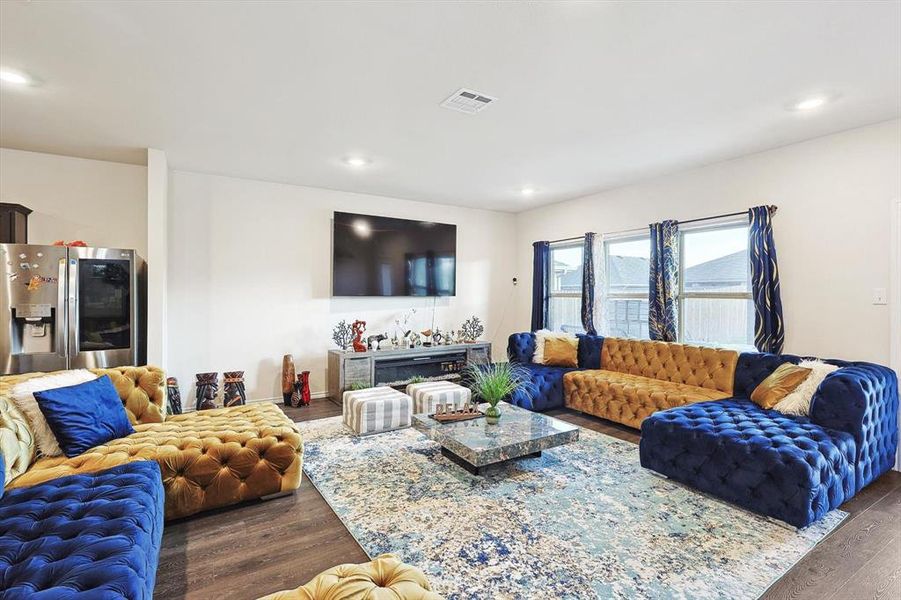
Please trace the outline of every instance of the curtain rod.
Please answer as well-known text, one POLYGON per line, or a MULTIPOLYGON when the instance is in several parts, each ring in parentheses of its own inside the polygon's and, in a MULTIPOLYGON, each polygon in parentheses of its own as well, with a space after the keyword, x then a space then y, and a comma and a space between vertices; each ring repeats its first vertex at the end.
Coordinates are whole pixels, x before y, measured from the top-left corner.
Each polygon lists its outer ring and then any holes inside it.
MULTIPOLYGON (((676 222, 680 225, 706 221, 735 216, 747 215, 749 211, 740 211, 738 212, 728 213, 707 217, 678 221, 676 222)), ((582 236, 577 236, 552 240, 549 241, 550 244, 557 243, 580 240, 584 240, 584 235, 582 236)), ((641 228, 609 232, 608 231, 607 235, 636 232, 642 231, 641 228)), ((769 207, 772 214, 776 212, 778 207, 774 205, 770 205, 769 207)))

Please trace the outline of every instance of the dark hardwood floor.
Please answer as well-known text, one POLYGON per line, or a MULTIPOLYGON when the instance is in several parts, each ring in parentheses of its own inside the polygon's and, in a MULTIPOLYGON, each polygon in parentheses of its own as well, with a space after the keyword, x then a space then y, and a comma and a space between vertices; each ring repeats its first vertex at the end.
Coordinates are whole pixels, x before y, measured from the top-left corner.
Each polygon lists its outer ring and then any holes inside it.
MULTIPOLYGON (((157 578, 155 599, 224 599, 249 600, 275 591, 298 586, 329 567, 345 562, 366 562, 367 556, 305 476, 299 490, 293 495, 206 513, 166 525, 157 578)), ((901 472, 888 472, 841 507, 852 515, 765 594, 764 599, 821 600, 884 600, 901 598, 901 472)), ((583 427, 637 444, 639 437, 637 431, 563 408, 548 413, 583 427)), ((292 419, 300 421, 340 415, 340 407, 326 399, 317 399, 307 408, 285 410, 292 419)))

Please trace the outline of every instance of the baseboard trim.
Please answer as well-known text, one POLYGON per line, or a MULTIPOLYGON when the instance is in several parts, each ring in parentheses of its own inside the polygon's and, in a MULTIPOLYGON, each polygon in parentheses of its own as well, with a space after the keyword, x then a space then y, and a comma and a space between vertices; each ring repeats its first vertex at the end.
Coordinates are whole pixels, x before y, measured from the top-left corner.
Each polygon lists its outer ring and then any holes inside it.
MULTIPOLYGON (((259 398, 248 399, 247 404, 266 402, 272 402, 278 404, 283 403, 283 399, 280 395, 279 397, 259 398)), ((328 399, 329 395, 327 391, 311 392, 311 399, 328 399)), ((192 404, 191 406, 183 406, 183 413, 195 412, 196 410, 192 404)), ((217 397, 215 401, 221 401, 221 397, 217 397)), ((223 408, 218 404, 216 408, 223 408)))

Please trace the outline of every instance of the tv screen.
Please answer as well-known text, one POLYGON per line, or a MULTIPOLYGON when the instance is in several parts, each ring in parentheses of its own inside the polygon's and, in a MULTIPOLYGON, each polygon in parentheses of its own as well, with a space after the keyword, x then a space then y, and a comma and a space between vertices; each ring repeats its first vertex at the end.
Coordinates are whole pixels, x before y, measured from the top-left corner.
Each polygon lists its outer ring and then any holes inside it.
POLYGON ((340 212, 335 212, 334 217, 332 288, 334 296, 455 296, 456 225, 340 212))

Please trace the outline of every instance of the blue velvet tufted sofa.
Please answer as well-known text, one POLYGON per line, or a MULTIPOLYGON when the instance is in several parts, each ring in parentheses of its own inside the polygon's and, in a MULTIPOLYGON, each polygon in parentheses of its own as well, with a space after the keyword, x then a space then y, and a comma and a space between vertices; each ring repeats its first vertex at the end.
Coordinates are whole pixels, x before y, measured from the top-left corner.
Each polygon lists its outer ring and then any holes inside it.
MULTIPOLYGON (((737 357, 730 398, 692 403, 655 412, 641 421, 640 460, 646 468, 756 512, 785 521, 799 528, 810 524, 854 495, 893 465, 898 446, 898 381, 895 372, 885 367, 869 363, 827 360, 841 368, 827 376, 813 397, 809 417, 788 416, 773 410, 765 410, 748 399, 755 387, 784 362, 799 363, 801 356, 743 353, 737 357)), ((546 410, 566 405, 565 375, 575 370, 600 369, 604 340, 598 336, 579 336, 578 369, 555 368, 530 363, 535 349, 534 334, 522 333, 510 336, 508 350, 509 360, 520 363, 530 371, 537 394, 531 399, 520 393, 510 401, 532 410, 546 410)))
POLYGON ((4 600, 52 600, 73 598, 147 600, 152 598, 163 529, 164 509, 164 493, 159 466, 154 461, 136 461, 99 472, 70 475, 32 486, 6 490, 0 498, 0 597, 4 600))

